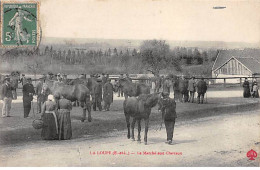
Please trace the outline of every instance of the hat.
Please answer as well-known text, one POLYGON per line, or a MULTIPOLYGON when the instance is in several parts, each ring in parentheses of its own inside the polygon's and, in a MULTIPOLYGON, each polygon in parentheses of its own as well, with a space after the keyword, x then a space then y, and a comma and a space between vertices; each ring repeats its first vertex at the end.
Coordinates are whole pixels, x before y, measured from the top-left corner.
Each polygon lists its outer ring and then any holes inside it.
POLYGON ((97 82, 102 82, 102 80, 101 79, 97 79, 97 82))
POLYGON ((22 76, 25 76, 25 74, 22 74, 22 76))
POLYGON ((48 100, 54 101, 52 100, 54 100, 54 96, 52 95, 48 95, 48 100))
POLYGON ((109 79, 108 77, 107 81, 111 81, 110 77, 109 79))
POLYGON ((58 72, 57 76, 61 76, 60 72, 59 74, 58 72))
POLYGON ((26 79, 31 81, 33 79, 30 78, 28 78, 26 79))
POLYGON ((169 93, 167 92, 162 92, 162 96, 165 97, 169 96, 169 93))

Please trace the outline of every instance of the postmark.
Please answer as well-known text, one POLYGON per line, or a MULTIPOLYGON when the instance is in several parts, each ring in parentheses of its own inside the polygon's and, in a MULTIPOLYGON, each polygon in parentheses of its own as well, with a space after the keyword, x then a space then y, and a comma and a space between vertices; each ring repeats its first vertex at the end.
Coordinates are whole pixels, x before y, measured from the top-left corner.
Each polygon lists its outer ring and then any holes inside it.
POLYGON ((1 46, 4 47, 20 47, 37 46, 39 42, 40 38, 39 19, 39 2, 35 1, 2 1, 1 4, 1 46))

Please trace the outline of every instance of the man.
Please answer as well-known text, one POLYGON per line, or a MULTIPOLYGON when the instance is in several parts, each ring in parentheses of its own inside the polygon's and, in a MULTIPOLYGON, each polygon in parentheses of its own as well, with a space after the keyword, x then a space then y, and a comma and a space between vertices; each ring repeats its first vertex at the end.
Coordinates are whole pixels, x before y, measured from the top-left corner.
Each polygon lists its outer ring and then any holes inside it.
POLYGON ((128 81, 132 82, 132 80, 129 75, 130 74, 126 73, 126 78, 124 78, 128 81))
POLYGON ((163 92, 166 92, 170 94, 170 90, 171 84, 169 77, 167 76, 164 81, 163 84, 163 92))
POLYGON ((22 87, 25 83, 26 85, 27 80, 26 79, 25 74, 22 74, 22 78, 21 76, 19 83, 22 83, 22 87))
POLYGON ((169 93, 165 92, 162 92, 162 97, 164 97, 159 100, 159 112, 163 113, 162 114, 162 118, 165 124, 167 136, 167 140, 166 143, 168 144, 172 144, 175 121, 176 117, 177 119, 176 109, 176 105, 175 100, 169 97, 169 93))
POLYGON ((179 87, 181 94, 181 102, 187 102, 188 100, 188 80, 186 79, 185 78, 183 74, 179 82, 179 87))
POLYGON ((2 113, 2 117, 10 117, 10 113, 12 100, 13 96, 12 95, 12 91, 13 89, 10 82, 10 77, 8 76, 7 75, 4 79, 4 84, 2 86, 2 98, 1 98, 3 101, 2 113))
POLYGON ((34 87, 32 84, 31 78, 29 78, 28 77, 27 82, 23 87, 22 92, 23 90, 23 100, 24 114, 24 118, 28 118, 31 108, 31 103, 33 99, 33 95, 35 94, 34 87))
MULTIPOLYGON (((123 96, 123 91, 122 87, 119 86, 118 91, 118 97, 120 97, 120 94, 122 98, 123 96)), ((124 78, 122 72, 119 77, 118 82, 115 82, 119 84, 121 83, 121 82, 124 78)))
POLYGON ((196 82, 195 81, 195 77, 194 76, 189 80, 188 85, 188 90, 190 94, 188 102, 189 102, 193 103, 194 101, 194 94, 196 90, 195 89, 196 82))
POLYGON ((95 86, 94 93, 94 97, 93 102, 94 100, 93 105, 93 110, 96 111, 96 107, 98 107, 99 111, 102 111, 102 104, 101 106, 102 98, 102 81, 101 79, 97 79, 98 84, 99 85, 95 86))
POLYGON ((102 87, 104 87, 104 85, 105 85, 107 81, 107 76, 106 78, 105 73, 102 73, 101 80, 102 78, 102 87))
POLYGON ((45 101, 47 101, 48 96, 50 93, 49 89, 48 88, 46 83, 45 85, 45 81, 46 77, 44 76, 42 77, 41 77, 39 82, 37 83, 35 93, 36 91, 37 99, 37 113, 41 113, 41 109, 42 105, 45 101))
POLYGON ((157 73, 155 76, 155 89, 154 93, 157 92, 159 92, 159 90, 161 87, 161 79, 159 75, 157 73))
POLYGON ((111 81, 110 77, 107 81, 107 82, 104 86, 103 96, 104 102, 104 111, 109 111, 111 103, 113 102, 113 86, 111 82, 111 81))
POLYGON ((207 90, 207 85, 205 81, 204 82, 204 78, 201 78, 199 82, 197 84, 197 92, 198 94, 197 101, 199 105, 200 103, 203 104, 204 98, 204 96, 207 90))

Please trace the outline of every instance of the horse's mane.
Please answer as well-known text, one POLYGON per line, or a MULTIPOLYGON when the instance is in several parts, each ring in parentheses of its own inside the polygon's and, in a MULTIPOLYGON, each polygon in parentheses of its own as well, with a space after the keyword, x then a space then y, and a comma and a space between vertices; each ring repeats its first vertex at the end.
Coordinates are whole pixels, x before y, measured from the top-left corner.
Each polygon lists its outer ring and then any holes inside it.
POLYGON ((158 94, 159 96, 160 92, 156 92, 158 93, 148 94, 141 94, 137 99, 137 100, 141 100, 144 101, 145 105, 147 106, 154 107, 157 103, 159 98, 158 94))

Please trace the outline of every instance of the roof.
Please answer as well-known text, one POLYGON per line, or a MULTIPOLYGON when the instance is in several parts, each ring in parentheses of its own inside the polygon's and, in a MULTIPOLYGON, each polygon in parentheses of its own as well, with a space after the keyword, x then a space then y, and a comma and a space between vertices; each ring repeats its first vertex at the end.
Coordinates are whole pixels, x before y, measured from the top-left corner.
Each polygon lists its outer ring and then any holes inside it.
POLYGON ((260 73, 260 62, 258 61, 254 58, 236 58, 237 60, 243 64, 249 69, 250 69, 252 73, 260 73))
POLYGON ((256 70, 258 74, 259 73, 260 59, 260 49, 246 49, 242 50, 220 50, 219 52, 212 68, 212 70, 215 70, 219 68, 233 57, 237 59, 249 69, 254 73, 256 70))

